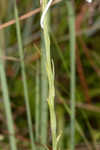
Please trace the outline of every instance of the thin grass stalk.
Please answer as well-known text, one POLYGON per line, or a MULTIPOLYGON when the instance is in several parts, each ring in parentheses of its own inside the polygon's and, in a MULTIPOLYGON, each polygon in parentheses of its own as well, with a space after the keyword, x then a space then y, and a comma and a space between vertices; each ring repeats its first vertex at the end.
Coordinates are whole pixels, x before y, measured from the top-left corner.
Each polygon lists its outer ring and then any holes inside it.
MULTIPOLYGON (((52 142, 52 149, 55 150, 57 149, 56 129, 56 118, 54 104, 55 91, 54 82, 54 65, 52 60, 51 62, 50 49, 50 41, 49 30, 49 26, 48 11, 44 19, 43 33, 45 45, 46 62, 46 67, 48 80, 49 88, 49 93, 48 102, 50 114, 50 122, 51 126, 52 142)), ((46 0, 42 0, 42 5, 44 9, 43 8, 43 12, 46 6, 48 1, 46 0)))
POLYGON ((41 52, 42 50, 41 59, 41 130, 40 132, 41 144, 46 145, 47 143, 47 135, 48 121, 48 107, 47 102, 48 88, 47 76, 46 71, 45 63, 46 59, 45 53, 44 40, 42 36, 42 42, 41 46, 42 44, 41 52))
MULTIPOLYGON (((9 135, 8 133, 9 137, 9 138, 11 150, 17 150, 15 135, 14 125, 12 115, 10 101, 8 90, 7 81, 5 69, 5 64, 4 59, 0 59, 0 72, 1 86, 3 94, 3 98, 4 102, 5 111, 7 119, 7 123, 8 129, 9 135)), ((3 43, 2 41, 4 34, 2 30, 0 32, 0 56, 3 57, 4 55, 3 43)))
MULTIPOLYGON (((41 41, 42 39, 41 44, 41 129, 40 134, 41 142, 40 140, 41 144, 46 145, 47 145, 47 135, 48 133, 47 134, 48 130, 48 106, 47 102, 48 90, 48 83, 47 78, 46 67, 45 63, 46 61, 46 57, 45 50, 46 52, 45 46, 43 33, 41 33, 41 41)), ((43 4, 42 7, 42 12, 43 12, 47 2, 47 0, 45 0, 44 6, 43 4)))
POLYGON ((75 77, 76 79, 75 72, 76 69, 75 64, 75 17, 74 8, 73 8, 71 0, 66 0, 67 7, 68 13, 68 18, 69 18, 68 22, 69 26, 70 38, 70 65, 71 73, 70 77, 71 75, 70 80, 70 92, 71 108, 71 131, 70 129, 71 133, 71 141, 70 145, 71 145, 70 149, 73 150, 75 149, 75 87, 76 89, 75 84, 75 77))
POLYGON ((18 12, 16 4, 16 1, 14 7, 14 12, 16 21, 16 25, 17 37, 18 41, 19 53, 21 65, 22 77, 23 84, 24 90, 25 104, 26 104, 27 116, 28 122, 29 132, 31 143, 32 150, 35 150, 34 138, 33 134, 32 125, 32 119, 30 110, 29 101, 28 89, 26 76, 25 69, 24 58, 23 49, 21 35, 20 25, 18 17, 18 12))
POLYGON ((40 62, 41 61, 37 60, 36 67, 36 94, 35 107, 35 137, 37 142, 39 142, 40 128, 40 87, 39 89, 40 85, 40 74, 39 76, 40 72, 39 69, 40 71, 40 62))

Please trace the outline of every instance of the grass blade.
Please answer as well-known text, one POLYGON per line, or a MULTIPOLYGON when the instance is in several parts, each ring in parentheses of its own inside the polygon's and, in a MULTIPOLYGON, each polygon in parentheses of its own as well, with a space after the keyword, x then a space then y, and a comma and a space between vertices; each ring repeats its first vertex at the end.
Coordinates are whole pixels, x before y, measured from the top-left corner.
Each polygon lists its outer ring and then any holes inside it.
POLYGON ((75 149, 75 87, 76 89, 75 84, 75 77, 76 79, 75 73, 76 69, 75 64, 75 18, 74 9, 72 5, 72 2, 69 0, 66 1, 68 11, 69 23, 70 40, 70 63, 71 73, 70 77, 71 75, 70 82, 70 91, 71 107, 71 148, 70 146, 71 150, 73 150, 75 149))
POLYGON ((31 141, 31 144, 32 150, 36 149, 35 148, 34 139, 33 135, 32 124, 31 114, 30 110, 29 101, 28 91, 27 82, 25 70, 24 59, 23 49, 21 35, 20 26, 18 16, 18 12, 17 7, 15 2, 14 11, 16 21, 16 25, 17 37, 18 41, 19 53, 21 65, 22 77, 23 84, 24 90, 25 101, 27 113, 28 125, 29 129, 29 133, 31 141))
MULTIPOLYGON (((10 101, 8 90, 6 75, 5 70, 5 63, 3 59, 0 59, 0 72, 1 86, 3 94, 4 103, 5 111, 7 119, 7 123, 9 135, 10 144, 11 148, 11 150, 17 150, 16 144, 15 133, 14 128, 12 115, 10 101)), ((3 44, 2 40, 3 38, 3 32, 1 29, 0 34, 0 56, 3 57, 4 55, 4 49, 2 49, 3 47, 2 43, 3 44)))

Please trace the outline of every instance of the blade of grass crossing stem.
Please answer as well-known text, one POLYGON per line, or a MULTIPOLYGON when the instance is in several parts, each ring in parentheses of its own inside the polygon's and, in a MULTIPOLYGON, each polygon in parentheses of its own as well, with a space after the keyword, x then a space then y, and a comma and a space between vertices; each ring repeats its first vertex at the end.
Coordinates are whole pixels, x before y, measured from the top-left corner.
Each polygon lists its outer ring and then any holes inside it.
POLYGON ((70 82, 70 91, 71 107, 71 117, 70 115, 71 119, 71 142, 70 146, 71 145, 70 149, 73 150, 75 149, 75 19, 74 8, 73 8, 71 0, 66 0, 66 2, 68 13, 68 19, 69 17, 68 22, 69 26, 70 38, 70 63, 71 73, 70 77, 71 75, 70 82))
MULTIPOLYGON (((54 65, 52 60, 51 62, 50 49, 50 39, 49 30, 49 26, 48 11, 44 19, 44 23, 43 32, 45 47, 46 61, 46 68, 48 80, 49 88, 49 93, 48 102, 50 114, 50 123, 51 127, 52 141, 52 148, 53 150, 57 150, 57 143, 56 128, 56 117, 54 105, 55 90, 54 83, 54 65)), ((46 0, 42 0, 42 3, 44 10, 47 5, 47 2, 49 1, 46 0)))
MULTIPOLYGON (((10 102, 8 90, 6 75, 5 70, 5 66, 4 62, 5 63, 3 59, 0 59, 0 72, 1 86, 3 94, 4 103, 5 111, 7 119, 7 123, 9 135, 10 144, 11 150, 17 150, 16 144, 15 133, 14 128, 12 115, 10 102)), ((1 48, 3 48, 2 45, 3 32, 1 29, 0 34, 0 56, 3 57, 4 55, 4 49, 1 48)))
MULTIPOLYGON (((41 40, 42 38, 41 45, 41 130, 40 134, 41 140, 41 144, 46 145, 47 143, 47 137, 48 121, 48 106, 47 102, 48 88, 48 83, 47 79, 46 66, 45 61, 46 63, 46 55, 45 50, 46 52, 45 46, 43 32, 41 34, 41 40)), ((45 0, 44 6, 43 4, 42 7, 42 13, 46 5, 47 1, 48 0, 45 0)))
POLYGON ((18 18, 18 12, 17 7, 15 2, 14 10, 16 22, 16 26, 17 36, 18 41, 19 53, 21 65, 22 77, 23 84, 24 90, 25 101, 27 112, 28 125, 29 129, 29 133, 31 141, 31 144, 32 150, 35 150, 34 137, 33 137, 32 122, 31 115, 29 103, 28 89, 27 84, 26 75, 25 71, 24 58, 23 50, 22 43, 21 35, 20 26, 18 18))

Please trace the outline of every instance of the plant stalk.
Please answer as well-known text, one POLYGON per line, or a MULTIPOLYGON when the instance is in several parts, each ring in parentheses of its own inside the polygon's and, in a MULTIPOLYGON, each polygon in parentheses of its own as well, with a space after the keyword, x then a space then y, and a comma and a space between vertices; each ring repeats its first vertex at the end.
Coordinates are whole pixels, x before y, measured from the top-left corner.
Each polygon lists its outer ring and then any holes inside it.
MULTIPOLYGON (((43 32, 45 47, 46 62, 45 66, 46 64, 46 68, 48 80, 49 90, 48 103, 50 114, 50 122, 51 126, 52 142, 52 148, 53 150, 57 150, 57 143, 56 136, 57 138, 56 133, 56 117, 54 105, 55 90, 54 83, 54 67, 53 60, 51 60, 50 51, 50 37, 49 30, 49 26, 48 11, 44 19, 44 23, 43 32)), ((42 0, 42 3, 44 10, 47 5, 47 2, 49 1, 46 0, 42 0)))
POLYGON ((29 133, 31 142, 31 146, 32 150, 35 150, 35 146, 33 133, 32 126, 32 119, 30 110, 29 101, 28 89, 26 75, 24 62, 24 58, 23 49, 21 35, 20 25, 18 17, 18 12, 16 3, 15 1, 14 11, 16 22, 17 39, 18 39, 19 54, 21 66, 22 75, 22 79, 24 90, 25 104, 26 104, 27 116, 28 121, 29 133))
POLYGON ((3 96, 5 111, 7 119, 7 123, 9 135, 9 138, 11 150, 17 150, 15 135, 14 126, 12 115, 11 107, 10 102, 9 94, 8 90, 7 81, 5 69, 5 61, 1 58, 4 57, 4 41, 2 40, 4 36, 4 34, 2 30, 0 32, 0 57, 1 55, 0 64, 0 73, 1 85, 3 96))
POLYGON ((70 77, 71 75, 70 82, 70 95, 71 105, 70 103, 71 107, 71 131, 70 129, 71 133, 70 133, 71 135, 71 144, 70 142, 71 147, 70 148, 71 150, 75 150, 75 87, 76 89, 75 83, 76 77, 75 73, 76 71, 75 56, 75 16, 74 9, 72 3, 72 1, 70 0, 66 0, 67 7, 68 13, 68 19, 69 17, 68 22, 69 26, 70 40, 70 66, 71 72, 70 77))

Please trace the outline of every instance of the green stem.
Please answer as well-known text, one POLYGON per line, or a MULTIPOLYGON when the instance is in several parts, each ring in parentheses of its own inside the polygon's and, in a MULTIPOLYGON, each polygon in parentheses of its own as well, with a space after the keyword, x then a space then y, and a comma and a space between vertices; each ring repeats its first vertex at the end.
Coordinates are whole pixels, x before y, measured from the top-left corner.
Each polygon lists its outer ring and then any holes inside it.
MULTIPOLYGON (((3 59, 0 59, 0 72, 1 86, 3 94, 4 103, 5 111, 7 119, 7 123, 9 135, 10 145, 11 146, 11 150, 17 150, 16 144, 15 133, 14 128, 12 115, 10 101, 8 90, 6 75, 5 70, 5 63, 3 59)), ((3 32, 1 29, 0 34, 0 56, 2 57, 4 56, 4 52, 3 45, 2 46, 3 42, 2 43, 3 36, 3 32)))
POLYGON ((46 72, 45 63, 46 59, 44 51, 45 51, 44 45, 44 41, 42 36, 42 47, 41 52, 42 50, 41 59, 41 134, 40 132, 41 136, 41 144, 47 144, 47 135, 48 121, 48 109, 47 105, 48 107, 47 102, 48 87, 47 76, 46 72))
POLYGON ((70 64, 71 72, 70 87, 70 91, 71 107, 71 150, 74 150, 75 148, 75 77, 76 79, 75 72, 76 68, 75 67, 75 19, 74 8, 73 8, 71 0, 66 0, 67 8, 68 10, 69 24, 70 40, 70 64))
POLYGON ((32 150, 35 150, 34 137, 33 135, 32 124, 31 112, 30 111, 29 100, 28 91, 27 82, 25 70, 24 59, 23 49, 21 35, 20 26, 18 16, 18 12, 17 7, 15 2, 14 12, 16 21, 17 38, 18 40, 19 53, 21 65, 22 77, 23 84, 24 90, 25 101, 27 113, 28 124, 30 137, 31 141, 31 144, 32 150))
MULTIPOLYGON (((47 103, 48 87, 48 83, 47 79, 46 66, 45 64, 46 60, 46 53, 45 55, 46 48, 45 50, 44 36, 41 34, 42 41, 41 46, 41 134, 40 132, 41 136, 40 134, 41 140, 41 144, 46 145, 47 143, 47 137, 48 121, 48 107, 47 103)), ((45 0, 44 4, 42 6, 42 13, 46 5, 47 1, 48 0, 45 0)))
POLYGON ((35 129, 36 141, 39 142, 39 138, 40 128, 40 87, 39 89, 40 83, 40 75, 39 77, 40 70, 39 72, 40 66, 39 68, 40 63, 38 59, 36 65, 36 71, 37 69, 36 74, 36 94, 35 107, 35 129))
MULTIPOLYGON (((51 62, 50 49, 50 41, 49 30, 49 26, 48 11, 44 19, 44 26, 43 31, 45 46, 46 62, 46 67, 48 80, 49 88, 49 93, 48 102, 50 114, 51 131, 52 137, 52 149, 55 150, 57 149, 57 145, 56 134, 56 118, 54 104, 55 91, 54 82, 54 65, 52 60, 51 62), (53 71, 52 69, 53 67, 53 71)), ((47 0, 43 0, 42 3, 42 5, 44 6, 44 10, 46 6, 48 1, 47 0)))

